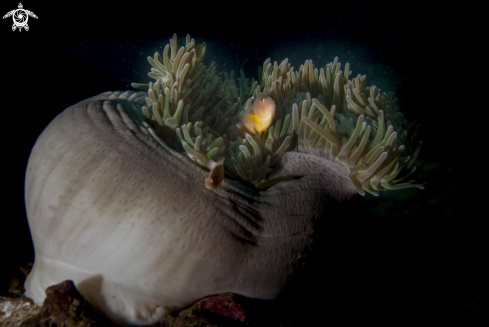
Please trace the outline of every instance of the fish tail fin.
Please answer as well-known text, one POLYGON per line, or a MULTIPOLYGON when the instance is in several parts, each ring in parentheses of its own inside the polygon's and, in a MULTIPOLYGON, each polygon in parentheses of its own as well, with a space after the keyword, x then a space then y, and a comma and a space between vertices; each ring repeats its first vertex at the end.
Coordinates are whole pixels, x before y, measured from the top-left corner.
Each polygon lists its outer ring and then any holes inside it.
POLYGON ((228 140, 233 140, 239 137, 244 137, 244 133, 247 132, 247 131, 244 126, 241 122, 239 122, 235 125, 233 125, 227 128, 226 133, 228 137, 228 140))

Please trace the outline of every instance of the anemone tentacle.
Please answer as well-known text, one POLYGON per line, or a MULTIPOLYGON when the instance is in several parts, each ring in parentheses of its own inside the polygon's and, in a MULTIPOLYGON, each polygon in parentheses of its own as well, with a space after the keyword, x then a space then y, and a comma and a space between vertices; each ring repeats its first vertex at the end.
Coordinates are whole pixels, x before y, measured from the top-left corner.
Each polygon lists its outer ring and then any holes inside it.
POLYGON ((207 160, 215 160, 217 155, 226 157, 225 166, 226 176, 264 187, 275 183, 267 182, 267 177, 280 168, 280 160, 286 151, 296 151, 310 154, 340 163, 347 169, 352 183, 362 196, 367 192, 377 196, 380 191, 412 187, 423 188, 423 184, 405 179, 416 170, 414 164, 423 143, 415 141, 418 123, 409 124, 399 110, 394 93, 384 93, 374 85, 367 87, 366 75, 357 75, 354 79, 348 62, 342 71, 338 57, 323 67, 317 67, 308 59, 296 72, 287 58, 279 64, 268 59, 258 69, 258 79, 247 79, 242 69, 238 79, 233 72, 217 73, 214 62, 208 67, 202 64, 206 48, 205 43, 197 45, 187 34, 185 46, 178 48, 175 34, 161 56, 157 53, 147 59, 152 67, 149 76, 157 80, 153 83, 145 84, 132 83, 134 87, 149 90, 142 110, 145 117, 163 128, 169 128, 175 131, 186 153, 201 166, 209 168, 207 160), (227 127, 237 123, 250 107, 255 96, 262 91, 275 100, 277 112, 273 123, 266 132, 232 141, 227 141, 225 132, 227 127), (208 136, 189 136, 193 125, 194 131, 206 130, 208 136), (218 142, 219 146, 210 147, 212 142, 218 142))

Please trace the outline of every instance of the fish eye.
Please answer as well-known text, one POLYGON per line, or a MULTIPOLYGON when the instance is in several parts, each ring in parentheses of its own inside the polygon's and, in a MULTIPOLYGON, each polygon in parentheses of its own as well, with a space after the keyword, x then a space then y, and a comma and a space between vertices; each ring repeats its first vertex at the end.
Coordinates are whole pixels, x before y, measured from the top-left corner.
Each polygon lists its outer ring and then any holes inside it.
POLYGON ((261 97, 260 102, 264 102, 264 98, 262 98, 261 97))

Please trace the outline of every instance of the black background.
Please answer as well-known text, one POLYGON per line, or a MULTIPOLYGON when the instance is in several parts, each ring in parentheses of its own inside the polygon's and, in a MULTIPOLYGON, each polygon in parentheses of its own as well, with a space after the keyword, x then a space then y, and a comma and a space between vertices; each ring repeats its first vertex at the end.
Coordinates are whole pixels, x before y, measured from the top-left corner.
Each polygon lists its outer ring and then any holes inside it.
MULTIPOLYGON (((218 71, 244 68, 247 77, 256 77, 258 67, 268 57, 279 62, 287 56, 297 70, 305 59, 312 59, 316 65, 323 66, 338 56, 343 65, 348 61, 354 74, 367 74, 367 83, 375 83, 383 90, 396 92, 401 110, 410 121, 417 119, 422 125, 419 136, 424 143, 419 162, 426 166, 419 178, 428 183, 425 190, 413 189, 385 194, 379 197, 357 197, 326 216, 321 227, 322 237, 295 281, 285 290, 278 311, 269 311, 292 324, 304 325, 313 321, 373 322, 397 325, 405 321, 454 321, 465 318, 463 313, 454 316, 450 306, 452 295, 464 290, 473 290, 487 296, 483 267, 487 260, 487 245, 483 247, 484 213, 476 213, 473 184, 484 184, 479 168, 483 164, 466 145, 476 142, 473 131, 479 123, 475 118, 475 109, 469 105, 471 77, 477 70, 476 64, 471 68, 463 42, 467 34, 458 21, 464 14, 449 6, 430 8, 420 4, 350 2, 315 5, 309 2, 298 2, 293 5, 249 2, 201 3, 197 5, 190 2, 133 2, 129 3, 65 2, 45 4, 29 1, 23 3, 25 9, 33 11, 39 18, 29 18, 30 31, 11 32, 12 18, 0 20, 2 104, 2 161, 3 183, 0 251, 15 265, 23 265, 33 257, 23 199, 25 171, 30 151, 37 137, 52 119, 68 106, 105 91, 128 90, 131 82, 148 82, 149 65, 146 58, 163 49, 174 32, 182 42, 187 32, 199 43, 208 43, 205 65, 216 60, 218 71)), ((18 6, 18 2, 4 1, 0 7, 2 15, 18 6)))

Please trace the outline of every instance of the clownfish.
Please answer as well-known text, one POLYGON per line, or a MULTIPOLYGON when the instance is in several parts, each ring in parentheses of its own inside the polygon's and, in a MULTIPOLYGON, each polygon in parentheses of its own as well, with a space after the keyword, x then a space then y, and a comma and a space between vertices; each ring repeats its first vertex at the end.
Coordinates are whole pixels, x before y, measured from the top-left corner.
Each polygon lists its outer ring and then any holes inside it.
POLYGON ((264 131, 270 126, 276 114, 276 106, 275 102, 271 97, 264 93, 258 93, 253 103, 247 111, 243 112, 240 122, 233 126, 231 126, 226 130, 230 140, 239 137, 244 137, 244 133, 254 135, 264 131))
POLYGON ((220 162, 211 164, 212 167, 208 177, 205 178, 205 180, 204 184, 207 189, 212 190, 217 189, 220 185, 222 182, 224 178, 224 168, 223 161, 220 162))

